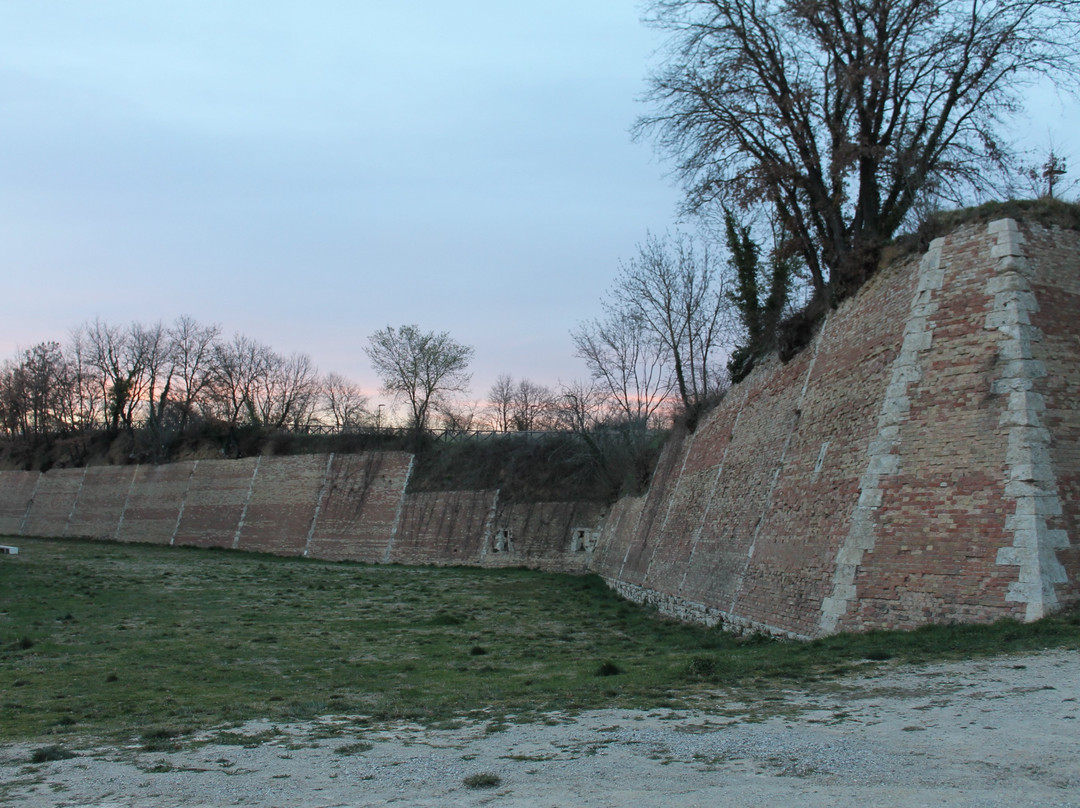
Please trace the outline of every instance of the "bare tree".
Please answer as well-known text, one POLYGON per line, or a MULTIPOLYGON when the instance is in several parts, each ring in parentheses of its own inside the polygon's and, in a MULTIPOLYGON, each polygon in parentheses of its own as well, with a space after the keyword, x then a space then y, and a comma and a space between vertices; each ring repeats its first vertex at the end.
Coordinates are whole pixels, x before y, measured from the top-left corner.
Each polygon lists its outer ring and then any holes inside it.
POLYGON ((75 374, 70 361, 63 353, 58 342, 44 342, 24 351, 19 362, 6 362, 0 374, 0 422, 9 434, 26 436, 33 440, 68 431, 73 425, 73 408, 72 403, 75 374))
POLYGON ((522 378, 514 388, 512 425, 519 431, 528 431, 550 429, 554 424, 555 394, 547 386, 522 378))
POLYGON ((384 391, 407 400, 411 411, 410 427, 418 432, 425 430, 432 406, 442 403, 448 394, 467 390, 471 377, 467 370, 475 349, 456 342, 445 332, 422 332, 417 325, 404 325, 396 328, 388 326, 372 334, 365 350, 383 384, 384 391))
POLYGON ((237 332, 230 341, 214 345, 214 365, 215 371, 212 387, 213 408, 231 430, 245 421, 253 422, 258 418, 255 406, 256 387, 268 371, 272 352, 268 347, 237 332))
POLYGON ((732 205, 772 207, 784 227, 788 248, 804 258, 819 297, 836 300, 855 290, 876 267, 883 243, 900 228, 921 195, 931 193, 953 198, 990 189, 1009 158, 1001 132, 1004 119, 1020 110, 1024 89, 1036 78, 1046 75, 1075 87, 1080 73, 1080 2, 1069 0, 653 0, 653 23, 671 33, 667 60, 652 78, 650 98, 657 111, 638 122, 637 132, 654 134, 660 150, 675 158, 687 188, 687 208, 697 211, 717 200, 732 205))
POLYGON ((80 340, 85 346, 84 360, 92 370, 92 374, 102 386, 102 397, 106 404, 107 429, 115 434, 121 426, 129 430, 133 429, 135 413, 143 398, 147 379, 147 355, 148 343, 142 330, 136 323, 126 328, 109 325, 98 319, 82 327, 80 340))
POLYGON ((498 376, 489 393, 488 409, 491 414, 493 426, 498 431, 528 431, 554 428, 557 420, 555 414, 556 397, 550 388, 527 379, 516 381, 508 373, 498 376))
POLYGON ((180 411, 180 431, 184 430, 190 421, 196 404, 204 393, 209 388, 214 377, 214 365, 215 347, 220 331, 218 325, 202 326, 189 316, 181 316, 174 323, 168 333, 173 346, 177 382, 174 396, 180 411))
POLYGON ((442 401, 436 409, 435 414, 437 418, 438 427, 446 433, 467 433, 475 429, 477 425, 477 415, 475 406, 472 402, 452 401, 442 401))
POLYGON ((272 430, 291 429, 302 429, 309 424, 316 404, 318 391, 318 373, 309 356, 305 354, 295 354, 285 358, 266 348, 263 354, 262 372, 256 377, 250 393, 252 421, 272 430))
POLYGON ((73 374, 72 403, 72 422, 75 430, 87 430, 98 426, 103 418, 106 400, 104 392, 106 388, 93 365, 89 360, 89 345, 84 328, 77 328, 72 331, 66 352, 70 360, 73 374))
MULTIPOLYGON (((715 359, 722 343, 731 336, 723 280, 706 246, 697 248, 688 236, 680 235, 662 238, 650 235, 638 249, 638 255, 621 265, 608 304, 607 343, 637 339, 632 332, 636 328, 648 334, 665 353, 664 362, 670 362, 674 388, 684 409, 693 409, 707 400, 723 383, 723 372, 715 359)), ((650 352, 655 349, 647 341, 641 341, 642 352, 639 359, 653 361, 650 352)))
POLYGON ((324 376, 320 384, 320 392, 321 412, 329 419, 337 432, 346 432, 354 430, 370 420, 369 399, 362 391, 360 387, 336 373, 331 373, 324 376))
MULTIPOLYGON (((641 317, 611 309, 605 318, 580 324, 571 334, 576 348, 575 355, 584 360, 593 378, 603 386, 604 393, 614 402, 624 420, 647 424, 668 399, 674 388, 674 377, 670 372, 670 355, 659 338, 648 328, 641 317)), ((579 403, 591 402, 598 397, 599 391, 576 385, 572 391, 581 397, 579 403)), ((564 398, 570 393, 564 388, 564 398)))
POLYGON ((138 351, 142 357, 144 384, 143 396, 146 401, 149 429, 156 434, 160 431, 163 414, 170 399, 176 367, 175 360, 175 346, 168 331, 159 323, 146 327, 136 324, 131 328, 132 339, 138 346, 138 351))
POLYGON ((497 431, 508 432, 513 428, 513 405, 515 382, 511 374, 500 374, 490 389, 488 395, 488 407, 493 428, 497 431))
POLYGON ((610 397, 592 381, 575 380, 568 383, 562 384, 556 402, 556 415, 560 428, 579 433, 587 433, 596 429, 608 421, 611 414, 610 397))

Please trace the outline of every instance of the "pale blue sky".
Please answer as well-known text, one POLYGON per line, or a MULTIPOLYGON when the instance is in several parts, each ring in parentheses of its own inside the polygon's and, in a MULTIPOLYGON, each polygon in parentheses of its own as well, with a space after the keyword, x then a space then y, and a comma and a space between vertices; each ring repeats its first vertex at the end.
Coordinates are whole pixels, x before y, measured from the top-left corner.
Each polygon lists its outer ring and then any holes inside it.
POLYGON ((566 332, 579 320, 593 315, 618 263, 647 232, 670 225, 678 197, 648 145, 632 143, 628 137, 656 34, 641 25, 633 2, 562 0, 537 5, 507 2, 165 2, 36 0, 0 3, 0 240, 5 280, 0 302, 0 357, 44 339, 64 339, 69 328, 96 316, 114 323, 168 321, 183 313, 245 333, 283 352, 308 352, 323 371, 337 371, 375 388, 362 348, 369 333, 383 326, 415 322, 476 346, 475 393, 483 394, 500 371, 550 384, 585 375, 566 332))
MULTIPOLYGON (((0 360, 43 339, 65 340, 68 329, 97 316, 111 323, 170 321, 182 313, 258 339, 282 353, 307 352, 320 367, 377 388, 362 349, 368 334, 382 326, 416 322, 475 346, 474 395, 481 398, 502 371, 551 385, 585 375, 567 332, 579 321, 594 316, 620 260, 630 257, 647 232, 671 227, 679 196, 648 144, 631 143, 627 130, 644 108, 637 103, 659 35, 639 23, 641 8, 632 0, 552 0, 541 4, 488 0, 387 2, 200 0, 169 3, 152 0, 0 0, 0 261, 0 360)), ((1036 137, 1051 135, 1067 154, 1076 136, 1059 108, 1029 120, 1036 137)))

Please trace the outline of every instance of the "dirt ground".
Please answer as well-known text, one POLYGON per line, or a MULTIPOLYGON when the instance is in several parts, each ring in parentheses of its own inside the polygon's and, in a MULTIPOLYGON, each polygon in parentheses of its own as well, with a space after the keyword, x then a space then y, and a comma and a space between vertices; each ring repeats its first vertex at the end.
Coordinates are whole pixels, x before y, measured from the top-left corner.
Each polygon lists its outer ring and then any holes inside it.
POLYGON ((364 728, 342 716, 302 725, 253 724, 208 736, 216 741, 164 754, 129 748, 87 748, 71 759, 30 765, 34 745, 0 744, 0 803, 34 808, 88 806, 158 808, 237 805, 324 808, 335 806, 472 806, 564 808, 623 806, 651 807, 778 806, 865 808, 872 806, 1080 807, 1080 651, 1049 651, 1042 654, 919 667, 886 667, 809 691, 779 691, 762 702, 721 692, 696 711, 595 711, 524 724, 476 723, 451 729, 427 730, 412 726, 364 728), (466 779, 477 774, 490 774, 488 787, 468 787, 466 779))

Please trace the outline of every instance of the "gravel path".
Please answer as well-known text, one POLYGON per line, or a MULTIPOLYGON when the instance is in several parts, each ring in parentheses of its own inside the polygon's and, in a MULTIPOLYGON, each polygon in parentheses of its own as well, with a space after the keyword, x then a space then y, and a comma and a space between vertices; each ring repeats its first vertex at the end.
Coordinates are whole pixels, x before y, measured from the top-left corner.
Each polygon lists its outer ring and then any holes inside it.
POLYGON ((0 745, 0 804, 42 808, 84 806, 158 808, 238 805, 325 808, 341 806, 472 806, 566 808, 588 806, 674 806, 678 808, 726 806, 968 806, 1012 808, 1080 805, 1080 651, 1053 651, 1035 655, 920 667, 879 668, 871 675, 842 680, 817 690, 778 692, 765 703, 751 704, 721 693, 699 711, 597 711, 521 725, 474 724, 438 732, 407 726, 371 730, 338 718, 298 726, 250 724, 210 743, 171 754, 109 748, 81 750, 77 758, 34 765, 27 763, 34 746, 0 745), (495 774, 497 785, 469 789, 463 780, 479 773, 495 774))

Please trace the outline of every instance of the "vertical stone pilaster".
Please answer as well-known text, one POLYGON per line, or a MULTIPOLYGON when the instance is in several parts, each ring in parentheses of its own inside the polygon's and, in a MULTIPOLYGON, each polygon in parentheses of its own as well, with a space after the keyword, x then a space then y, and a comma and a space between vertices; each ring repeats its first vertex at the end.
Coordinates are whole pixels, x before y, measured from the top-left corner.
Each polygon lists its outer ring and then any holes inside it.
MULTIPOLYGON (((688 442, 683 450, 683 461, 676 479, 674 490, 668 497, 668 505, 665 511, 663 520, 659 528, 656 532, 656 538, 651 555, 642 580, 643 584, 648 580, 657 551, 662 543, 667 530, 667 526, 672 512, 679 500, 679 492, 684 480, 686 467, 692 454, 697 433, 696 431, 689 436, 688 442)), ((629 555, 629 546, 627 555, 624 559, 624 565, 629 555)))
POLYGON ((484 561, 493 542, 495 527, 497 521, 501 489, 495 489, 489 510, 482 531, 478 557, 481 563, 484 561))
POLYGON ((74 516, 85 481, 89 467, 86 465, 80 478, 79 486, 75 492, 62 535, 66 537, 74 516))
POLYGON ((169 542, 169 546, 175 546, 175 541, 183 515, 191 485, 191 481, 194 476, 200 461, 195 460, 189 473, 185 490, 179 506, 176 519, 169 542))
POLYGON ((116 528, 113 535, 113 540, 119 540, 120 533, 124 522, 125 516, 129 506, 132 492, 135 486, 135 482, 141 465, 136 463, 130 483, 129 483, 116 528))
POLYGON ((404 482, 401 489, 401 493, 395 513, 394 519, 391 531, 383 557, 382 563, 390 563, 394 544, 400 525, 406 501, 408 487, 415 462, 415 455, 411 455, 404 482))
POLYGON ((905 323, 901 350, 892 363, 890 380, 878 415, 877 432, 867 449, 865 470, 860 478, 859 498, 852 514, 849 531, 837 555, 831 594, 822 600, 819 633, 832 633, 856 596, 855 576, 865 553, 873 550, 876 542, 875 525, 877 512, 882 503, 883 493, 880 483, 882 478, 898 473, 901 457, 899 453, 901 425, 906 421, 910 410, 909 387, 922 379, 921 355, 931 348, 934 325, 932 318, 938 308, 934 293, 942 288, 944 277, 942 262, 943 239, 935 239, 921 260, 916 291, 905 323))
POLYGON ((1000 375, 992 384, 992 393, 1007 397, 1007 405, 998 422, 1008 439, 1005 461, 1005 498, 1015 504, 1012 513, 1006 517, 1006 531, 1014 536, 1012 546, 999 548, 996 564, 1019 567, 1017 582, 1010 585, 1006 599, 1025 604, 1025 619, 1029 621, 1043 617, 1058 605, 1055 585, 1067 582, 1066 570, 1056 557, 1056 550, 1069 546, 1067 532, 1049 528, 1047 518, 1062 515, 1062 506, 1049 452, 1051 436, 1041 417, 1045 410, 1044 396, 1035 391, 1035 381, 1047 375, 1044 365, 1032 356, 1032 344, 1042 339, 1042 332, 1031 323, 1030 315, 1039 309, 1030 282, 1033 273, 1023 247, 1023 237, 1014 219, 1001 219, 988 224, 988 233, 997 240, 990 250, 996 269, 986 288, 994 304, 986 319, 985 328, 999 333, 998 352, 1000 375))
POLYGON ((243 505, 233 539, 232 545, 232 549, 238 549, 241 535, 253 493, 256 480, 261 462, 262 454, 257 459, 250 479, 247 493, 243 505))
POLYGON ((31 495, 27 503, 20 525, 18 535, 24 535, 27 521, 31 513, 42 477, 44 476, 42 472, 36 472, 37 475, 31 495))
POLYGON ((333 461, 335 456, 332 451, 328 457, 323 476, 317 496, 316 502, 312 518, 306 538, 302 556, 305 557, 309 556, 310 547, 316 528, 320 512, 327 488, 329 486, 333 461))

